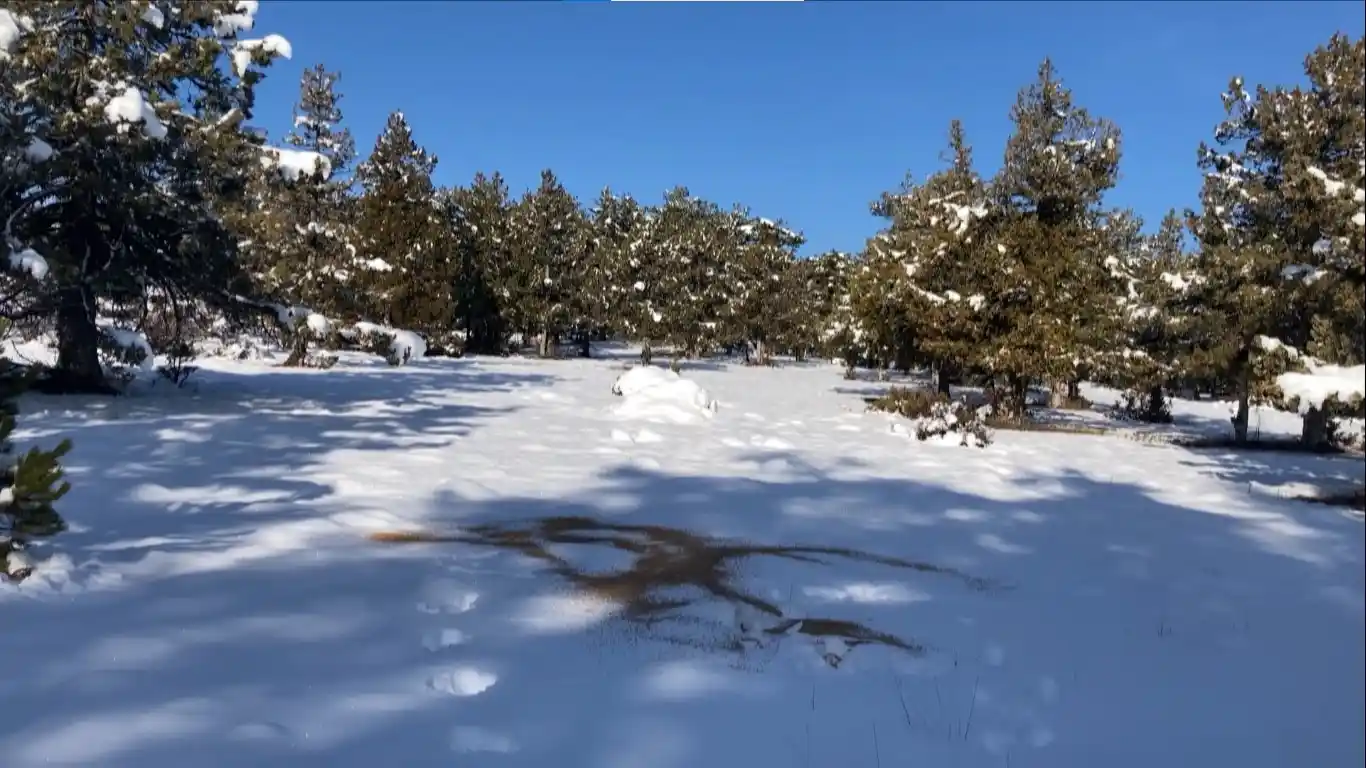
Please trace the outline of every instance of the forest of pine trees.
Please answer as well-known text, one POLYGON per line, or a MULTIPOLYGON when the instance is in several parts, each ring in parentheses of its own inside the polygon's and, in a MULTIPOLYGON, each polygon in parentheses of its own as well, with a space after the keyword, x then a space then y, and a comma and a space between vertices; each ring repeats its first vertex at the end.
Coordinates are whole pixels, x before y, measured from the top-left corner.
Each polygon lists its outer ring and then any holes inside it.
MULTIPOLYGON (((10 332, 53 338, 57 363, 33 384, 57 392, 114 392, 104 362, 121 329, 142 331, 158 354, 241 328, 269 325, 290 348, 287 365, 327 365, 323 347, 370 343, 387 329, 418 334, 428 354, 591 354, 593 340, 621 338, 676 359, 727 351, 762 365, 779 356, 832 358, 881 369, 929 368, 943 393, 958 382, 987 385, 1004 413, 1024 418, 1029 388, 1044 388, 1059 405, 1076 396, 1083 379, 1124 389, 1136 418, 1161 419, 1172 393, 1220 395, 1240 403, 1233 424, 1238 439, 1248 439, 1250 404, 1293 406, 1275 386, 1276 374, 1328 364, 1360 365, 1366 345, 1363 191, 1366 168, 1363 42, 1336 35, 1304 59, 1307 86, 1249 85, 1235 78, 1221 100, 1225 117, 1191 156, 1203 174, 1200 206, 1145 225, 1135 213, 1106 204, 1124 168, 1122 127, 1085 109, 1048 60, 1018 93, 1000 170, 988 179, 976 171, 970 124, 947 126, 942 169, 877 196, 870 209, 885 225, 859 252, 800 257, 801 233, 742 207, 698 198, 682 185, 646 201, 605 189, 592 201, 575 200, 551 169, 520 196, 493 170, 450 189, 432 180, 439 159, 421 146, 422 127, 395 111, 364 158, 346 127, 341 74, 316 65, 303 71, 289 133, 272 140, 252 126, 255 87, 291 45, 278 36, 253 32, 256 3, 53 1, 8 2, 0 14, 0 215, 8 258, 0 315, 10 332)), ((1361 405, 1335 402, 1306 412, 1304 440, 1327 441, 1333 418, 1361 405)))

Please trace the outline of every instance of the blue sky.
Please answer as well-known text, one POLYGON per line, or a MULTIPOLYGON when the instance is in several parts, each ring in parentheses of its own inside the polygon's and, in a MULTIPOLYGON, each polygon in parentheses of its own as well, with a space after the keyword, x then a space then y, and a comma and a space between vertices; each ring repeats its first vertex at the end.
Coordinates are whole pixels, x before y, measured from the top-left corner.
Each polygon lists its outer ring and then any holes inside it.
POLYGON ((1360 37, 1364 23, 1361 2, 1066 2, 580 3, 544 2, 314 2, 267 0, 258 17, 258 32, 281 32, 293 43, 294 59, 275 64, 258 94, 256 122, 277 138, 287 130, 300 69, 318 62, 342 73, 343 107, 362 154, 368 152, 389 111, 403 109, 420 143, 439 156, 438 184, 465 184, 477 170, 501 170, 515 193, 536 184, 541 168, 552 168, 570 191, 589 203, 606 184, 652 203, 676 183, 725 206, 738 201, 807 233, 807 251, 858 250, 880 225, 867 204, 911 170, 918 178, 937 169, 950 119, 963 119, 983 175, 995 172, 1010 128, 1007 115, 1018 89, 1031 81, 1043 56, 1051 56, 1081 105, 1118 123, 1124 135, 1123 176, 1109 203, 1134 208, 1154 225, 1167 208, 1194 204, 1199 181, 1194 152, 1222 115, 1219 96, 1234 73, 1253 83, 1299 83, 1303 56, 1338 29, 1360 37))

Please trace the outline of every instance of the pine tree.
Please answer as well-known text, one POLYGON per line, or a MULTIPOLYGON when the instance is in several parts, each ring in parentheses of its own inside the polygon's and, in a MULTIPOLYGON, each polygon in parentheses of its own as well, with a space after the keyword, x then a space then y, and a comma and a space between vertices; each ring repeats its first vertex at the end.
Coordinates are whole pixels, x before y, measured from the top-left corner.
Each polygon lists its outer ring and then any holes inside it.
POLYGON ((550 357, 555 343, 571 331, 581 329, 582 319, 586 316, 581 285, 585 274, 589 237, 587 220, 577 201, 560 183, 551 170, 542 170, 539 187, 524 196, 512 210, 511 250, 513 279, 509 283, 511 303, 517 310, 516 325, 539 337, 539 355, 550 357))
POLYGON ((325 158, 327 174, 317 173, 309 180, 313 183, 293 185, 293 208, 299 229, 301 253, 293 260, 298 266, 292 281, 297 287, 292 292, 306 305, 326 314, 357 318, 358 299, 351 295, 347 284, 352 273, 364 266, 358 259, 351 229, 355 200, 351 195, 353 167, 356 156, 355 142, 348 129, 342 127, 341 95, 336 88, 341 76, 319 64, 304 71, 300 84, 300 97, 293 110, 293 128, 284 138, 285 145, 325 158))
POLYGON ((370 274, 358 278, 367 294, 364 302, 367 315, 384 323, 427 334, 440 333, 454 326, 453 274, 456 270, 450 259, 447 222, 437 200, 432 175, 438 159, 417 145, 409 125, 402 112, 393 112, 368 158, 358 166, 356 176, 362 188, 356 224, 358 248, 370 274))
POLYGON ((0 98, 28 114, 54 153, 25 195, 44 202, 23 216, 23 231, 15 234, 47 255, 55 288, 58 360, 49 384, 71 390, 109 392, 98 361, 95 307, 98 301, 133 302, 154 289, 165 295, 229 303, 243 285, 232 239, 215 211, 242 193, 248 170, 259 166, 259 143, 239 128, 251 115, 254 87, 275 55, 288 55, 288 42, 276 35, 247 40, 240 35, 252 26, 255 3, 185 3, 167 7, 99 0, 25 2, 13 10, 24 30, 0 66, 0 98))
POLYGON ((727 213, 711 202, 692 196, 686 188, 677 187, 667 192, 652 221, 648 249, 658 257, 660 266, 662 306, 652 310, 651 317, 657 324, 665 342, 672 347, 676 365, 681 358, 698 356, 714 349, 720 340, 720 322, 728 301, 720 275, 721 266, 736 249, 736 228, 727 213))
POLYGON ((995 284, 983 293, 993 326, 989 343, 1001 351, 990 358, 988 368, 1009 382, 1001 406, 1010 416, 1022 416, 1027 384, 1035 378, 1049 382, 1055 401, 1075 395, 1075 385, 1119 333, 1120 315, 1114 311, 1114 297, 1125 289, 1106 263, 1105 243, 1099 229, 1102 195, 1116 183, 1119 154, 1119 131, 1105 120, 1092 118, 1085 109, 1076 105, 1048 60, 1043 61, 1035 83, 1022 90, 1010 114, 1015 129, 1006 146, 1004 164, 992 183, 994 215, 999 216, 995 254, 984 248, 995 284))
POLYGON ((800 286, 794 284, 796 251, 805 241, 803 236, 778 222, 751 216, 741 209, 731 216, 735 227, 738 252, 721 263, 727 297, 725 336, 743 344, 747 358, 752 349, 756 363, 768 365, 774 352, 790 339, 800 303, 800 286))
POLYGON ((593 260, 599 275, 601 317, 614 329, 641 343, 643 363, 649 364, 651 354, 651 342, 656 336, 654 316, 657 307, 662 304, 660 266, 656 251, 648 247, 651 213, 628 195, 616 195, 608 188, 604 188, 591 212, 593 260))
POLYGON ((309 342, 327 331, 325 317, 359 319, 361 305, 351 274, 364 271, 364 262, 357 256, 351 218, 354 200, 350 195, 350 167, 355 157, 354 140, 340 124, 342 117, 335 88, 338 76, 318 66, 305 70, 300 82, 300 98, 294 108, 294 124, 284 143, 313 161, 311 169, 301 175, 268 169, 258 177, 255 199, 245 224, 248 245, 244 249, 260 294, 283 304, 279 319, 293 346, 285 365, 302 365, 306 361, 309 342))
MULTIPOLYGON (((1272 379, 1309 349, 1344 363, 1361 360, 1363 247, 1360 212, 1366 145, 1363 126, 1363 43, 1337 36, 1307 57, 1308 90, 1258 87, 1255 96, 1245 91, 1241 78, 1234 78, 1224 100, 1227 117, 1216 130, 1217 149, 1201 144, 1200 165, 1207 172, 1202 190, 1202 211, 1189 217, 1201 249, 1199 301, 1208 310, 1202 330, 1210 366, 1227 370, 1239 402, 1233 421, 1236 440, 1246 441, 1251 402, 1278 398, 1272 379)), ((1304 421, 1304 440, 1315 445, 1325 440, 1328 412, 1310 407, 1304 421)))
POLYGON ((896 278, 904 284, 901 293, 907 325, 913 327, 915 355, 935 367, 938 391, 947 396, 951 381, 979 360, 985 349, 985 288, 990 276, 982 270, 988 263, 981 255, 989 237, 980 222, 987 212, 988 187, 974 170, 971 149, 960 121, 950 124, 948 149, 944 156, 949 168, 931 176, 922 186, 905 181, 899 194, 885 194, 874 210, 893 221, 885 239, 901 268, 896 278))
POLYGON ((15 108, 16 104, 0 101, 0 257, 0 275, 1 289, 0 318, 12 322, 43 316, 49 311, 51 282, 45 280, 49 271, 47 261, 16 234, 24 229, 24 217, 35 202, 29 193, 34 187, 33 179, 41 172, 39 167, 51 158, 51 147, 33 132, 28 115, 15 108))
POLYGON ((455 288, 458 324, 465 334, 465 349, 472 352, 492 353, 505 351, 509 326, 504 315, 510 293, 503 287, 507 277, 510 249, 511 202, 507 186, 501 175, 495 172, 490 177, 478 172, 469 187, 454 189, 447 199, 447 215, 450 220, 456 264, 455 288))
POLYGON ((6 359, 0 359, 0 419, 0 577, 19 582, 29 575, 33 565, 23 551, 36 539, 47 538, 66 530, 65 523, 53 505, 70 490, 70 485, 63 480, 63 472, 60 461, 71 449, 71 440, 64 440, 53 449, 45 450, 36 447, 15 458, 10 438, 15 428, 18 410, 15 403, 16 396, 30 383, 31 375, 19 375, 6 359))
POLYGON ((1199 307, 1192 305, 1186 288, 1193 266, 1183 247, 1184 224, 1174 211, 1169 211, 1154 234, 1147 237, 1140 232, 1142 223, 1136 216, 1126 215, 1111 223, 1107 230, 1119 267, 1129 279, 1131 288, 1119 307, 1124 321, 1122 338, 1116 340, 1116 353, 1112 355, 1103 381, 1126 390, 1126 410, 1129 416, 1150 422, 1170 420, 1167 391, 1176 381, 1190 379, 1186 350, 1197 347, 1197 342, 1190 329, 1192 315, 1199 312, 1199 307))

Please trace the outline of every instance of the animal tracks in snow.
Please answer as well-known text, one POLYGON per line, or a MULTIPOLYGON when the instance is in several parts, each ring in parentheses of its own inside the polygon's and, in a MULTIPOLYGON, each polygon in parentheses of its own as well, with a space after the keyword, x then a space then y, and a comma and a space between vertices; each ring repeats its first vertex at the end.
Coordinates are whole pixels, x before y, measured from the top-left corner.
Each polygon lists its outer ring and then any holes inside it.
POLYGON ((428 680, 428 688, 437 692, 458 697, 469 697, 476 696, 492 688, 499 681, 496 674, 476 666, 460 665, 433 675, 428 680))
POLYGON ((417 604, 417 611, 429 614, 463 614, 473 609, 480 598, 479 592, 468 589, 459 583, 448 579, 437 579, 427 583, 422 592, 422 598, 417 604))
MULTIPOLYGON (((426 688, 435 694, 460 699, 467 699, 483 695, 499 682, 499 674, 478 663, 458 662, 427 676, 426 688)), ((423 586, 417 608, 421 613, 451 617, 464 615, 473 610, 480 601, 480 593, 453 579, 435 578, 423 586)), ((461 725, 452 729, 449 739, 449 748, 456 753, 512 754, 521 750, 517 741, 499 732, 479 726, 461 725)), ((421 644, 430 653, 444 653, 467 646, 471 638, 459 627, 445 626, 427 630, 422 636, 421 644)))
POLYGON ((424 647, 433 652, 466 644, 467 636, 460 630, 453 627, 430 631, 424 634, 422 643, 424 647))
POLYGON ((476 726, 460 726, 453 729, 451 734, 450 745, 453 751, 463 753, 495 753, 510 754, 519 751, 519 746, 511 738, 491 730, 476 726))

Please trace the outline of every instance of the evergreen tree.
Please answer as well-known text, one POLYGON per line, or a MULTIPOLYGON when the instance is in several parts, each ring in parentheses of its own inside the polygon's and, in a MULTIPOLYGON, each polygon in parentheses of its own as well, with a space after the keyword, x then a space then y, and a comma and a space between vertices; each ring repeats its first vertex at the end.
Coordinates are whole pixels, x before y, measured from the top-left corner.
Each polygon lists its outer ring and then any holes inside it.
MULTIPOLYGON (((1308 90, 1258 87, 1254 97, 1236 77, 1224 97, 1227 118, 1216 130, 1217 149, 1201 144, 1200 165, 1206 172, 1202 193, 1202 211, 1189 217, 1201 249, 1199 301, 1207 311, 1201 330, 1210 364, 1228 371, 1239 403, 1233 420, 1236 440, 1247 440, 1251 402, 1279 397, 1271 378, 1309 350, 1338 362, 1359 362, 1363 337, 1361 304, 1363 247, 1360 212, 1366 145, 1363 127, 1362 42, 1337 36, 1306 58, 1308 90)), ((1304 440, 1315 445, 1326 439, 1328 412, 1310 407, 1304 421, 1304 440)))
POLYGON ((660 265, 656 252, 648 247, 651 213, 628 195, 617 195, 605 187, 592 211, 592 240, 595 265, 599 272, 600 294, 599 312, 607 325, 642 344, 642 361, 648 364, 651 356, 651 341, 658 336, 654 318, 657 307, 662 306, 660 265))
POLYGON ((727 303, 720 275, 720 267, 728 256, 736 250, 736 230, 727 213, 711 202, 692 196, 686 188, 676 187, 667 193, 652 222, 648 249, 659 258, 663 305, 651 311, 651 319, 657 323, 665 342, 672 347, 676 362, 683 357, 692 357, 710 352, 720 342, 721 330, 718 325, 727 303))
POLYGON ((20 581, 28 576, 32 566, 24 551, 33 540, 52 536, 65 530, 66 525, 53 506, 71 487, 64 479, 60 461, 71 449, 71 440, 64 440, 53 449, 45 450, 35 447, 16 458, 10 438, 16 426, 17 408, 14 400, 29 382, 31 375, 19 375, 7 360, 0 359, 0 418, 0 575, 9 580, 20 581))
POLYGON ((301 174, 268 171, 260 176, 252 212, 246 220, 248 245, 244 247, 259 292, 289 306, 279 317, 293 345, 286 366, 305 363, 309 341, 327 330, 324 317, 359 318, 361 305, 352 276, 366 267, 355 251, 351 217, 354 201, 349 192, 349 170, 355 156, 354 142, 347 130, 339 126, 342 117, 335 88, 338 76, 318 66, 305 70, 300 83, 300 98, 294 108, 294 125, 284 142, 313 163, 301 174))
POLYGON ((447 199, 447 212, 451 225, 457 273, 454 290, 458 323, 465 334, 465 349, 474 352, 501 352, 506 348, 508 325, 504 316, 510 294, 504 287, 509 271, 511 202, 507 186, 501 175, 496 172, 490 176, 478 172, 469 187, 454 189, 447 199))
POLYGON ((805 241, 803 236, 774 221, 753 217, 743 210, 731 214, 736 229, 737 253, 721 262, 726 297, 727 336, 744 345, 747 358, 752 350, 758 364, 768 364, 775 349, 791 339, 792 329, 801 305, 801 287, 794 282, 796 251, 805 241))
POLYGON ((1012 416, 1022 415, 1027 384, 1036 377, 1049 383, 1056 401, 1076 394, 1075 387, 1086 370, 1119 334, 1120 316, 1114 309, 1114 297, 1123 293, 1122 281, 1109 269, 1104 239, 1099 227, 1102 194, 1115 185, 1120 154, 1118 130, 1105 120, 1093 118, 1075 103, 1048 60, 1042 62, 1036 83, 1022 90, 1010 114, 1015 129, 1006 146, 1004 164, 992 183, 994 216, 998 216, 996 251, 986 248, 979 251, 994 262, 983 272, 995 276, 991 290, 981 291, 990 314, 990 344, 998 350, 986 361, 988 369, 1008 381, 1001 407, 1012 416))
POLYGON ((873 210, 893 222, 884 239, 901 268, 891 270, 904 285, 901 293, 906 326, 913 329, 915 354, 935 367, 938 391, 948 395, 950 382, 968 367, 977 364, 984 349, 984 294, 990 276, 981 270, 989 263, 981 254, 987 239, 980 222, 987 212, 988 187, 974 170, 971 151, 959 120, 950 124, 948 150, 944 157, 950 167, 930 177, 922 186, 905 181, 900 194, 885 194, 873 210))
POLYGON ((75 390, 108 392, 98 359, 95 308, 98 301, 135 302, 154 289, 167 296, 228 302, 243 286, 233 241, 215 210, 242 193, 248 170, 259 166, 259 142, 239 128, 251 115, 254 88, 264 67, 277 55, 288 54, 288 42, 276 35, 255 39, 240 38, 252 26, 255 3, 186 3, 165 7, 100 0, 25 2, 13 9, 24 28, 0 66, 0 100, 27 114, 55 152, 22 195, 43 204, 29 208, 17 237, 39 248, 51 264, 56 306, 58 361, 49 385, 75 390))
POLYGON ((1124 322, 1124 334, 1116 343, 1116 350, 1105 373, 1105 381, 1126 390, 1126 409, 1130 416, 1146 421, 1167 421, 1170 417, 1166 391, 1174 382, 1189 378, 1190 370, 1186 365, 1186 350, 1197 344, 1190 329, 1192 316, 1200 307, 1191 305, 1185 288, 1193 266, 1183 247, 1184 224, 1172 210, 1164 218, 1157 233, 1147 237, 1140 233, 1141 221, 1133 216, 1121 217, 1107 228, 1119 266, 1130 281, 1131 289, 1120 304, 1124 322))
POLYGON ((560 183, 551 170, 542 170, 539 188, 527 193, 512 210, 511 233, 512 278, 507 286, 511 291, 511 304, 517 309, 516 326, 539 337, 539 355, 546 357, 551 355, 556 342, 570 332, 582 329, 584 318, 590 314, 585 308, 583 283, 586 272, 589 233, 587 220, 577 201, 560 183))
POLYGON ((427 334, 443 332, 454 325, 453 265, 449 251, 448 224, 438 202, 431 176, 438 160, 416 144, 409 124, 401 112, 393 112, 368 158, 358 166, 356 176, 362 188, 356 222, 358 248, 371 276, 366 281, 365 314, 384 323, 427 334))

